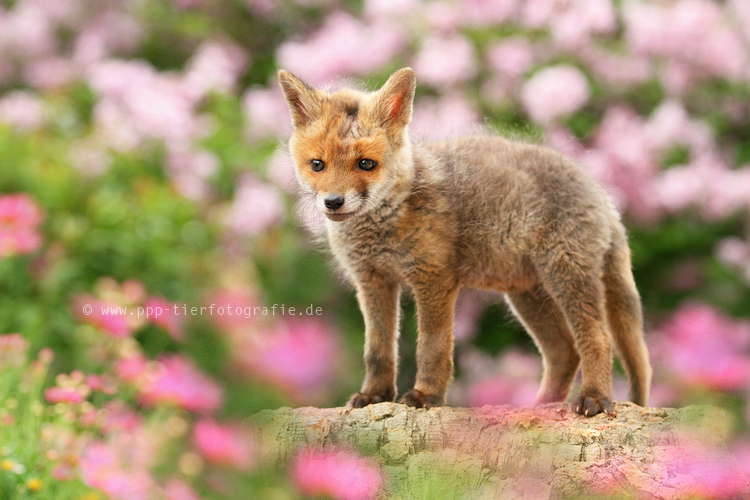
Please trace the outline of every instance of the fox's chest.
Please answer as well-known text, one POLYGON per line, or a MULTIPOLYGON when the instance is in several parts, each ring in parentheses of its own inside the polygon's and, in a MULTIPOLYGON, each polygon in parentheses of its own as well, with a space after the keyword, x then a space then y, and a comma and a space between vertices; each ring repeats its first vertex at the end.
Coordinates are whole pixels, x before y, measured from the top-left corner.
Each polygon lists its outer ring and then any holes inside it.
POLYGON ((407 282, 426 271, 432 272, 440 268, 451 265, 455 249, 451 233, 445 231, 446 225, 430 216, 415 215, 407 211, 406 213, 395 214, 379 217, 372 217, 344 225, 329 225, 329 240, 334 254, 349 272, 356 274, 363 271, 375 269, 407 282))

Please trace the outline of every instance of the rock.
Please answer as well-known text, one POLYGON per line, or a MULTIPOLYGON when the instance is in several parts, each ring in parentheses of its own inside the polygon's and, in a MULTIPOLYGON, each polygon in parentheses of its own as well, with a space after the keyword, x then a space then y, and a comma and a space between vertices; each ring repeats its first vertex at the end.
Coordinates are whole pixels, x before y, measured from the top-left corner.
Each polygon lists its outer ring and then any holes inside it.
POLYGON ((380 463, 388 479, 383 498, 528 499, 618 497, 658 499, 718 498, 750 498, 750 488, 736 461, 724 448, 730 426, 727 415, 717 407, 695 406, 680 409, 640 407, 629 403, 616 404, 617 418, 603 415, 585 418, 568 411, 567 406, 558 404, 519 409, 507 407, 413 409, 395 403, 382 403, 359 409, 284 408, 259 413, 255 419, 261 430, 260 449, 263 462, 270 466, 283 466, 302 445, 323 446, 335 445, 358 450, 380 463))

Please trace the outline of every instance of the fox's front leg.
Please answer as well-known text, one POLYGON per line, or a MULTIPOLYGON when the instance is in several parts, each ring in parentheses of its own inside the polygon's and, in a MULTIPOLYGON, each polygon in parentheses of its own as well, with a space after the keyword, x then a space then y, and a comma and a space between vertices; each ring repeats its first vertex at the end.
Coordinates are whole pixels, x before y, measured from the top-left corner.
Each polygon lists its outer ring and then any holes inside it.
POLYGON ((353 395, 346 406, 350 408, 360 408, 370 404, 396 400, 397 355, 400 285, 376 273, 369 273, 357 278, 357 296, 365 323, 365 348, 364 357, 366 372, 361 391, 353 395))
POLYGON ((455 304, 458 293, 458 287, 452 284, 441 284, 433 281, 421 287, 414 287, 418 316, 417 367, 416 385, 403 396, 400 402, 412 407, 427 408, 444 405, 448 386, 453 376, 453 321, 455 304))

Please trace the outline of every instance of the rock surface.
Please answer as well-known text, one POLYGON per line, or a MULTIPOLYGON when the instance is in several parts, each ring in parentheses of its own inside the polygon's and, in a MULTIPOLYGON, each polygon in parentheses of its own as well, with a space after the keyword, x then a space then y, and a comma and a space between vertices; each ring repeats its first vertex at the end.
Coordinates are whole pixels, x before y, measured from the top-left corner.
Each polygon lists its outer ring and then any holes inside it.
POLYGON ((395 403, 381 403, 360 409, 285 408, 262 412, 255 418, 261 429, 260 450, 264 464, 283 466, 302 445, 322 446, 335 445, 354 449, 371 456, 383 466, 387 480, 383 498, 470 499, 650 498, 657 499, 708 498, 750 498, 750 489, 735 460, 724 447, 729 428, 728 418, 722 410, 702 405, 679 409, 639 407, 631 404, 618 404, 616 418, 599 415, 586 419, 569 411, 565 405, 547 405, 531 409, 519 409, 506 407, 413 409, 395 403))

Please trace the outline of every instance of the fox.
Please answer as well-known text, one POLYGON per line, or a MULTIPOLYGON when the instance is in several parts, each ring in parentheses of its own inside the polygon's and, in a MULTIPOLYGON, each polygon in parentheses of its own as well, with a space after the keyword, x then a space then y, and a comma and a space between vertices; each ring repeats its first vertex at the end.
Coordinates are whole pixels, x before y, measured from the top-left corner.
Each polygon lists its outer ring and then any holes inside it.
POLYGON ((293 129, 286 145, 293 160, 301 191, 325 217, 325 231, 331 252, 353 284, 364 321, 364 380, 360 390, 349 398, 348 409, 396 400, 400 303, 402 293, 411 292, 417 309, 416 384, 398 400, 407 406, 427 409, 444 405, 453 374, 453 330, 456 299, 461 289, 470 288, 500 292, 543 356, 542 381, 535 401, 539 404, 568 401, 576 373, 582 368, 581 392, 572 400, 571 410, 582 416, 616 415, 612 398, 613 355, 615 350, 629 376, 629 399, 641 406, 647 405, 652 371, 644 337, 641 300, 633 276, 627 234, 616 207, 607 192, 575 162, 549 147, 509 139, 487 132, 434 141, 412 141, 409 132, 417 79, 412 68, 402 68, 391 75, 378 91, 366 91, 345 87, 332 92, 311 87, 289 71, 279 70, 278 81, 291 113, 293 129))

